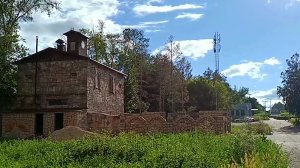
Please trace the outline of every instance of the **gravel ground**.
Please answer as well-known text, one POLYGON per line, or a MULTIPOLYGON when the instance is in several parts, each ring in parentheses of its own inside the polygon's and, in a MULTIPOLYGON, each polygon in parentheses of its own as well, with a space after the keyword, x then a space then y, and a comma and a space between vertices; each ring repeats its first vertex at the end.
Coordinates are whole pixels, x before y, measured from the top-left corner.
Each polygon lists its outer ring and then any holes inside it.
POLYGON ((270 125, 273 129, 273 135, 269 135, 266 137, 271 140, 278 144, 282 145, 285 150, 289 153, 291 154, 292 163, 291 167, 298 168, 300 168, 300 127, 295 127, 291 125, 288 121, 281 120, 277 120, 272 118, 270 120, 264 121, 266 123, 270 125))

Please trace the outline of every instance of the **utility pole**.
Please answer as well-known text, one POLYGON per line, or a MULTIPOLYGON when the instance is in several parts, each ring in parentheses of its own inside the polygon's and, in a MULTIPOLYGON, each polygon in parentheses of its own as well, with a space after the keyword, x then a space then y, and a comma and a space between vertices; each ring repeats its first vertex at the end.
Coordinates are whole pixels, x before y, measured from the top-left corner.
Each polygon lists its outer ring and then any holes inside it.
POLYGON ((266 103, 269 101, 265 100, 263 102, 265 107, 265 111, 266 111, 267 105, 266 103))

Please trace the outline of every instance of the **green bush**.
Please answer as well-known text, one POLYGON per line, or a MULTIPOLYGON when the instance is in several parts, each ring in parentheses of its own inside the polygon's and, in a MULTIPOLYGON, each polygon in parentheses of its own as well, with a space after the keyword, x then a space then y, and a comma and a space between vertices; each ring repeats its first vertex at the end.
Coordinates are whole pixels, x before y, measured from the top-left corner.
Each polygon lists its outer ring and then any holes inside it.
POLYGON ((266 112, 260 112, 255 114, 254 113, 253 117, 256 121, 267 120, 269 120, 269 116, 271 116, 266 112))
POLYGON ((232 127, 232 133, 235 134, 243 134, 241 133, 249 134, 253 134, 268 135, 272 133, 272 128, 267 124, 260 121, 257 123, 249 123, 240 125, 236 125, 232 127))
POLYGON ((280 116, 286 117, 290 117, 290 115, 288 111, 284 111, 280 113, 280 116))
POLYGON ((290 118, 289 121, 291 123, 296 126, 300 126, 300 122, 299 118, 292 117, 294 118, 290 118))
POLYGON ((86 138, 79 140, 60 142, 53 142, 49 140, 3 140, 0 144, 0 163, 1 167, 131 167, 147 167, 151 168, 170 167, 206 167, 217 168, 234 164, 243 166, 245 155, 253 157, 257 162, 257 167, 287 167, 289 162, 287 154, 282 151, 281 147, 260 136, 254 136, 250 134, 228 134, 222 135, 206 134, 199 131, 177 134, 157 134, 144 136, 137 134, 121 134, 117 136, 112 136, 105 134, 95 138, 86 138))

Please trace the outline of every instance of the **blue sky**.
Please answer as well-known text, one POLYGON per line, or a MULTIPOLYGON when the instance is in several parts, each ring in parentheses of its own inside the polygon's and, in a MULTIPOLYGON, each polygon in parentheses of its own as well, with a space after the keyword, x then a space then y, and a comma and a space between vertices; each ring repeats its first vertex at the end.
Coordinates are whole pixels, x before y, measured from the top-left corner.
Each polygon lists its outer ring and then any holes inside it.
POLYGON ((78 29, 83 28, 94 28, 97 24, 97 20, 102 19, 105 23, 105 32, 116 33, 127 27, 143 29, 146 37, 150 38, 150 43, 149 52, 153 52, 158 49, 164 46, 169 36, 173 35, 175 39, 180 45, 184 56, 188 57, 192 64, 193 75, 202 74, 207 67, 214 69, 214 55, 212 51, 212 39, 215 32, 219 32, 221 36, 220 71, 228 77, 229 83, 233 86, 241 87, 243 86, 250 89, 250 95, 257 98, 261 103, 265 100, 271 101, 272 104, 281 100, 276 95, 276 88, 281 82, 280 74, 286 67, 285 60, 295 53, 300 51, 300 46, 298 42, 300 38, 300 24, 299 20, 300 12, 300 0, 189 0, 94 0, 86 1, 74 0, 70 1, 64 0, 61 3, 61 10, 55 11, 50 18, 45 14, 34 14, 34 22, 21 24, 21 34, 27 41, 26 45, 34 52, 35 35, 40 37, 40 49, 47 47, 53 47, 56 39, 62 37, 62 34, 72 28, 78 29))

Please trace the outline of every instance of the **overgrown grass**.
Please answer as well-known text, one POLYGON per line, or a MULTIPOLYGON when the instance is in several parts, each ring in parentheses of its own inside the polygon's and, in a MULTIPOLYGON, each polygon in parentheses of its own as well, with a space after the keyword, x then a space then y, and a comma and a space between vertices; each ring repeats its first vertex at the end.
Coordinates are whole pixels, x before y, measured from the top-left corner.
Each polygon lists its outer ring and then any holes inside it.
POLYGON ((112 136, 104 134, 98 137, 81 139, 76 141, 54 142, 47 140, 4 140, 0 142, 0 163, 1 167, 111 167, 151 167, 149 168, 168 167, 172 168, 181 167, 200 167, 207 167, 214 168, 236 166, 245 167, 250 159, 254 167, 286 168, 289 162, 287 154, 283 152, 279 146, 261 136, 254 136, 250 134, 229 134, 221 135, 207 134, 197 131, 193 132, 177 134, 161 134, 149 135, 127 134, 121 134, 117 136, 112 136))
POLYGON ((241 133, 248 134, 255 134, 266 135, 270 135, 272 132, 272 128, 267 124, 260 121, 261 122, 255 123, 247 123, 240 125, 236 125, 232 127, 232 133, 237 134, 243 134, 241 133))
POLYGON ((291 123, 295 126, 300 126, 300 122, 299 118, 293 117, 294 118, 290 118, 289 121, 291 123))
POLYGON ((266 112, 260 112, 255 114, 254 113, 253 117, 256 121, 267 120, 269 120, 269 116, 271 116, 266 112))

